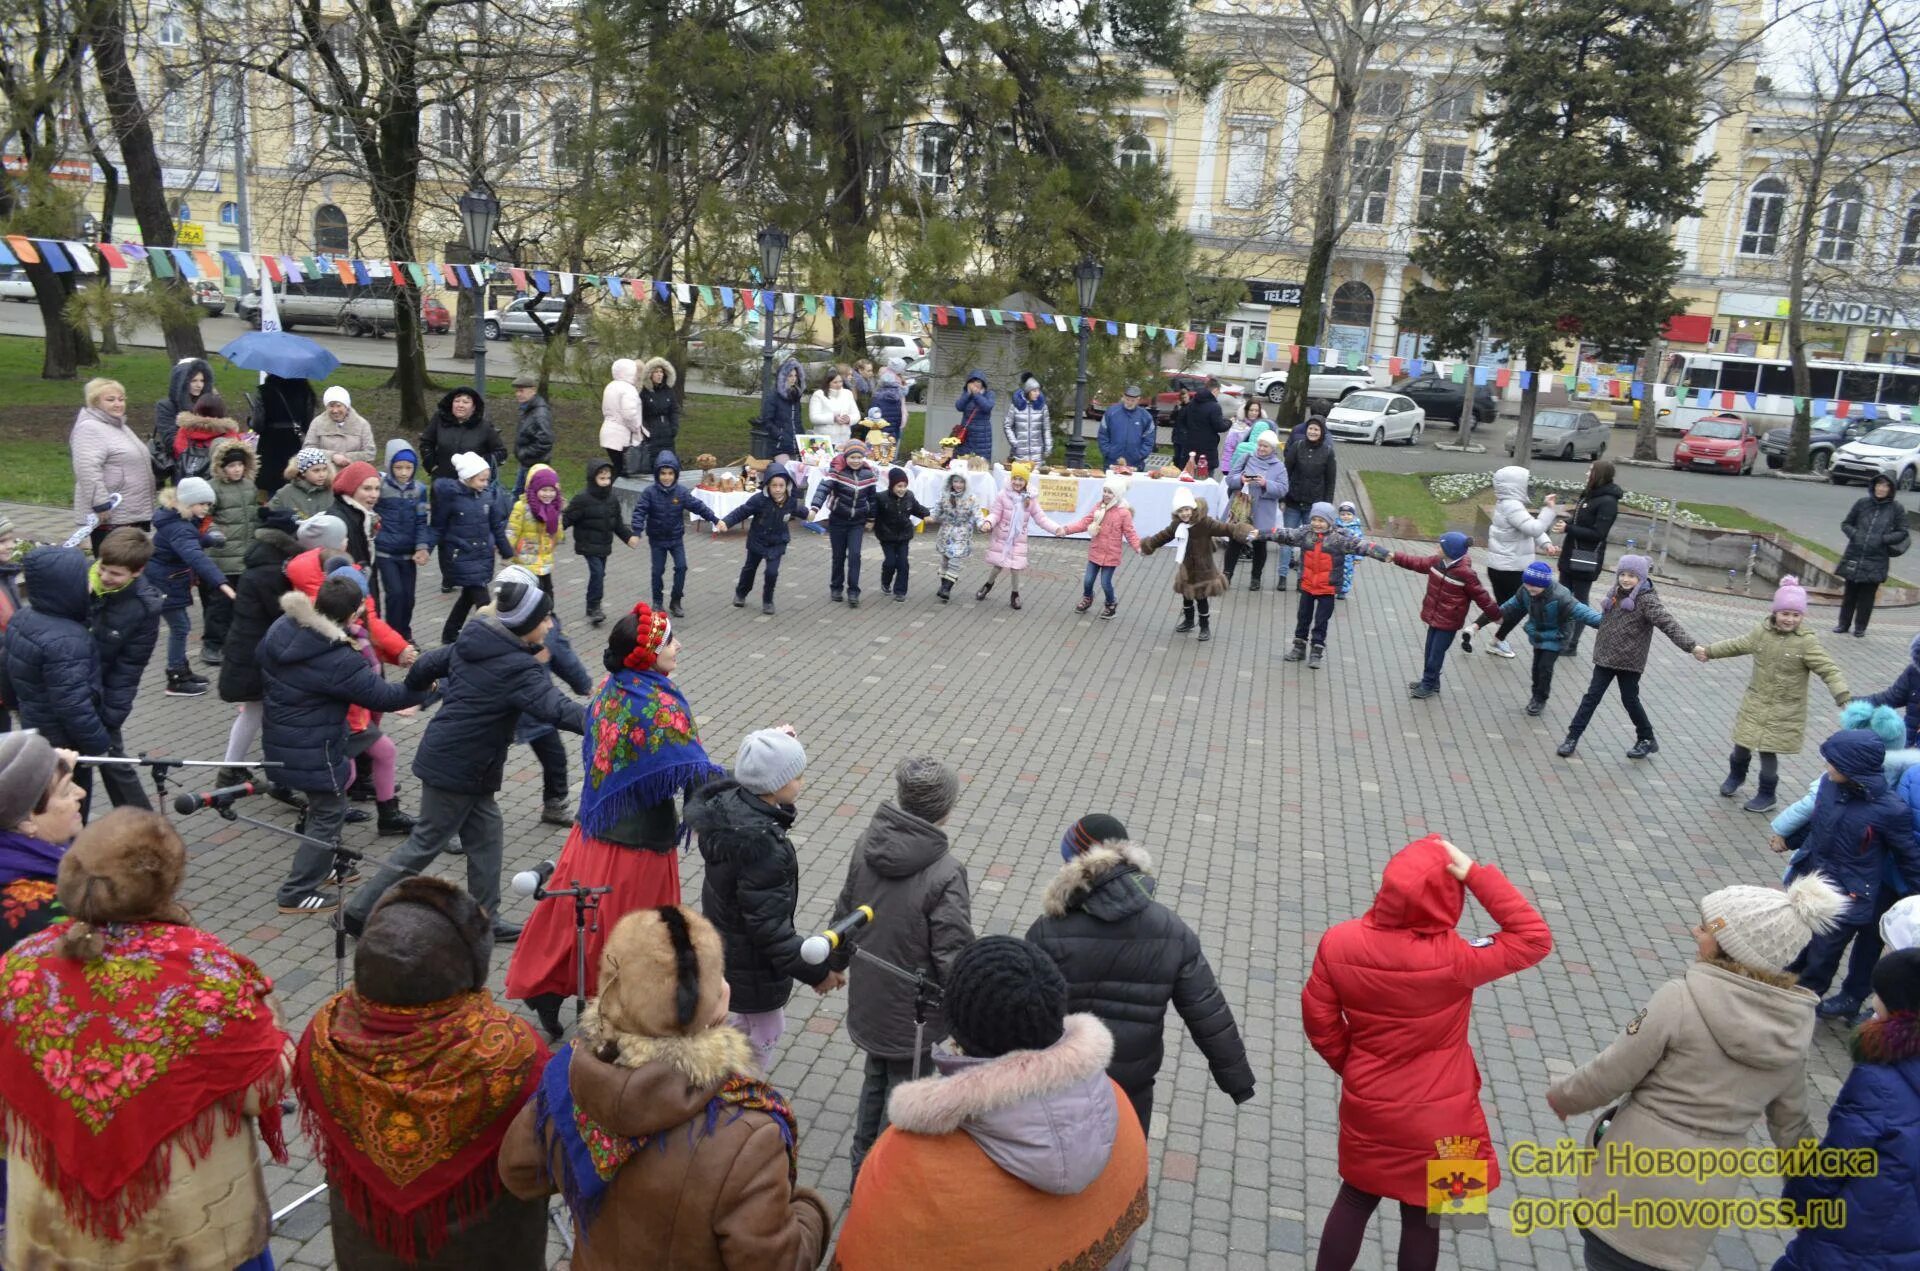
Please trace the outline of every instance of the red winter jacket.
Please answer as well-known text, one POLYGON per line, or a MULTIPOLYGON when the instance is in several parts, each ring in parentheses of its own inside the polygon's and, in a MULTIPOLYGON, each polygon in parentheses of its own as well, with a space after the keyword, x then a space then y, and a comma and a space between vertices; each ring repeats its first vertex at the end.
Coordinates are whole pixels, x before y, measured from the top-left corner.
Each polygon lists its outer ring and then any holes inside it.
POLYGON ((1423 555, 1395 552, 1390 558, 1392 563, 1403 569, 1429 575, 1420 613, 1421 621, 1430 627, 1456 632, 1465 625, 1470 604, 1477 604, 1485 615, 1495 622, 1501 619, 1496 603, 1479 579, 1468 557, 1463 557, 1449 565, 1442 554, 1423 555))
MULTIPOLYGON (((366 608, 366 628, 374 648, 381 661, 396 665, 410 642, 378 616, 376 603, 369 596, 366 608)), ((324 579, 322 568, 322 549, 315 548, 300 554, 287 563, 285 571, 289 582, 312 600, 324 579)))
POLYGON ((1475 864, 1463 885, 1446 872, 1449 858, 1440 836, 1432 835, 1409 844, 1388 862, 1374 905, 1362 918, 1336 924, 1322 936, 1302 999, 1303 1027, 1312 1046, 1341 1078, 1339 1175, 1356 1188, 1417 1206, 1428 1205, 1427 1162, 1437 1156, 1436 1141, 1461 1136, 1478 1140, 1489 1194, 1499 1183, 1497 1159, 1479 1097, 1481 1079, 1469 1041, 1469 1018, 1474 988, 1538 963, 1552 950, 1551 932, 1539 914, 1497 868, 1475 864), (1501 928, 1497 935, 1472 942, 1455 931, 1469 890, 1501 928))

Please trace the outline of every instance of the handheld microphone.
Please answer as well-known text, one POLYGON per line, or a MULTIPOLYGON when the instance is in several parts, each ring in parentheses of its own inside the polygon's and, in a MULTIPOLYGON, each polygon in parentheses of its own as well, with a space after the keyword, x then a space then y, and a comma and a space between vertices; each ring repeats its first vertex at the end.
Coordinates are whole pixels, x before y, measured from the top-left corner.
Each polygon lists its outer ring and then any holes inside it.
POLYGON ((238 785, 198 793, 184 792, 176 796, 173 807, 176 813, 185 816, 205 808, 222 808, 241 798, 251 796, 261 792, 261 787, 249 782, 238 785))
POLYGON ((537 899, 541 898, 545 884, 552 876, 556 867, 554 862, 550 860, 542 862, 532 869, 520 872, 514 875, 510 884, 517 894, 537 899))
POLYGON ((851 913, 819 934, 810 937, 802 942, 800 953, 802 961, 810 965, 823 965, 835 949, 873 920, 874 912, 871 906, 861 904, 851 913))

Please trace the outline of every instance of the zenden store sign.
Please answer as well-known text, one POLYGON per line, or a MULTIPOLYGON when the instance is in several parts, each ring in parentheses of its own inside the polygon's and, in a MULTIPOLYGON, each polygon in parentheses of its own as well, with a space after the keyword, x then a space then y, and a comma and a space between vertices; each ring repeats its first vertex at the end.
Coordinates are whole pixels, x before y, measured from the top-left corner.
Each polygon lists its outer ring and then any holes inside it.
MULTIPOLYGON (((1920 318, 1893 306, 1842 297, 1812 297, 1804 303, 1802 316, 1806 321, 1823 324, 1911 329, 1920 328, 1920 318)), ((1789 317, 1790 303, 1786 297, 1757 293, 1724 293, 1719 300, 1718 312, 1724 316, 1753 317, 1782 321, 1789 317)))

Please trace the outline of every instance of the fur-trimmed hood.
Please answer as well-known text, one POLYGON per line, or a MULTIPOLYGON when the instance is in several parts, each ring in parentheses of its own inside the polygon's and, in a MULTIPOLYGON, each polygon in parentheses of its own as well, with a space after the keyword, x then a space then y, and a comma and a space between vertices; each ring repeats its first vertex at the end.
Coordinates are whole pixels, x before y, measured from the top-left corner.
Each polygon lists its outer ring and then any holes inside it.
POLYGON ((579 1029, 583 1047, 605 1062, 624 1069, 638 1069, 649 1064, 665 1065, 694 1086, 715 1086, 735 1075, 755 1076, 754 1053, 746 1035, 730 1025, 715 1026, 690 1035, 647 1036, 618 1031, 603 1018, 597 996, 582 1013, 579 1029))
POLYGON ((665 375, 662 387, 672 388, 676 381, 676 373, 672 363, 663 357, 654 356, 646 359, 639 368, 637 386, 643 390, 653 387, 652 376, 655 369, 664 369, 665 375))
POLYGON ((1901 1011, 1871 1020, 1858 1028, 1853 1036, 1850 1049, 1856 1062, 1891 1066, 1920 1058, 1920 1015, 1910 1011, 1901 1011))
POLYGON ((744 1034, 727 1024, 687 1036, 651 1037, 613 1031, 602 1018, 595 1000, 584 1011, 568 1077, 579 1109, 612 1134, 635 1137, 657 1135, 703 1117, 708 1103, 726 1080, 736 1075, 758 1078, 751 1046, 744 1034))
POLYGON ((253 447, 239 436, 221 438, 213 444, 210 451, 211 479, 217 482, 223 479, 221 472, 226 456, 235 451, 243 452, 246 468, 243 480, 255 480, 258 470, 258 457, 253 447))
POLYGON ((1048 886, 1043 896, 1043 913, 1051 917, 1064 917, 1069 910, 1083 907, 1091 894, 1105 883, 1123 873, 1144 879, 1147 899, 1151 899, 1153 868, 1150 856, 1145 849, 1129 842, 1113 842, 1083 853, 1066 863, 1048 886))
POLYGON ((1058 1195, 1077 1194, 1098 1178, 1108 1165, 1118 1132, 1119 1092, 1105 1072, 1113 1054, 1113 1040, 1105 1025, 1091 1014, 1068 1015, 1061 1040, 1043 1050, 1014 1052, 986 1060, 937 1050, 933 1059, 941 1075, 896 1087, 888 1105, 893 1126, 904 1133, 937 1136, 964 1131, 997 1166, 1039 1190, 1058 1195))
POLYGON ((344 642, 349 638, 344 628, 318 612, 313 600, 296 588, 282 595, 279 602, 282 612, 295 624, 319 635, 331 642, 344 642))

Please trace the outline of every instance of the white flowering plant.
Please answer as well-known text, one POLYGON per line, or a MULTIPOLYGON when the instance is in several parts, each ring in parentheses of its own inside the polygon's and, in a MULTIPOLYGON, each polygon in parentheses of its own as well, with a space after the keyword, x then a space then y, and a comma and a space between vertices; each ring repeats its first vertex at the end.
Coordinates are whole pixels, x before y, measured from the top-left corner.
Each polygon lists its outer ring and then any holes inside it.
MULTIPOLYGON (((1470 498, 1492 486, 1492 474, 1488 472, 1465 472, 1435 475, 1425 478, 1428 490, 1441 504, 1454 504, 1470 498)), ((1704 529, 1723 528, 1697 515, 1684 505, 1676 505, 1670 500, 1642 493, 1629 492, 1622 495, 1620 502, 1623 506, 1646 514, 1655 519, 1671 519, 1704 529)), ((1530 491, 1538 493, 1550 492, 1577 497, 1584 491, 1584 482, 1534 477, 1530 483, 1530 491)))

